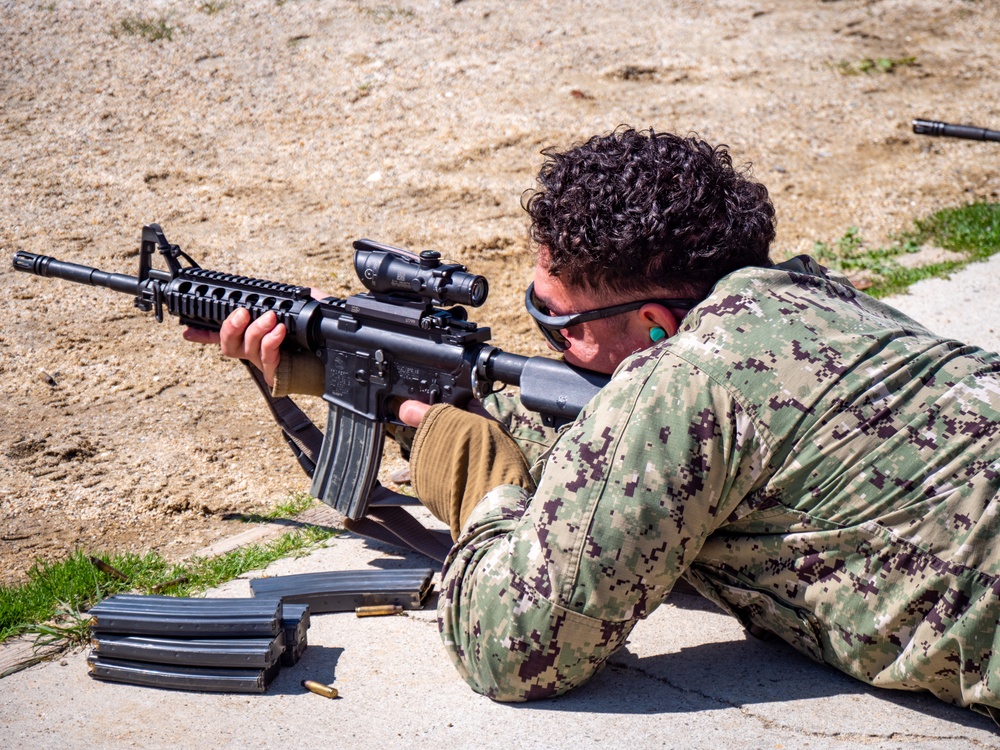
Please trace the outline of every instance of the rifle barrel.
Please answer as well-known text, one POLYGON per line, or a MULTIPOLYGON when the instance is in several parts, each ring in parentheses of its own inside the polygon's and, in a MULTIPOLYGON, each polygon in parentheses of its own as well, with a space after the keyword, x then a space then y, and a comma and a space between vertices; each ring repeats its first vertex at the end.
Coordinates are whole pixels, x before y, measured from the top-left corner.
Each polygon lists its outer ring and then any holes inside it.
POLYGON ((13 258, 13 265, 15 269, 40 276, 53 277, 87 285, 106 287, 116 291, 134 295, 139 294, 139 278, 129 275, 105 272, 92 267, 58 260, 52 257, 21 251, 17 251, 13 258))
POLYGON ((967 125, 954 125, 938 121, 915 119, 912 124, 913 132, 917 134, 939 137, 939 136, 988 141, 1000 141, 1000 131, 993 130, 967 125))

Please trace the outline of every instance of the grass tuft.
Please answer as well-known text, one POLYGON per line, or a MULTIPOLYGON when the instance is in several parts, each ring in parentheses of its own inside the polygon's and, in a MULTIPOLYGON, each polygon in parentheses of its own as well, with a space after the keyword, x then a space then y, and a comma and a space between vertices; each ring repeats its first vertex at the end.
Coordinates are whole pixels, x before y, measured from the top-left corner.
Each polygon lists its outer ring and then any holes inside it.
POLYGON ((909 56, 900 58, 879 57, 875 58, 864 58, 854 62, 843 60, 835 64, 831 64, 832 68, 842 75, 855 75, 888 74, 892 73, 898 68, 918 65, 915 57, 909 56))
POLYGON ((934 241, 945 249, 968 254, 971 260, 984 259, 1000 251, 1000 203, 974 203, 965 206, 940 211, 926 219, 916 221, 915 239, 921 242, 934 241))
POLYGON ((171 24, 167 16, 148 17, 139 15, 131 15, 121 20, 112 30, 112 34, 117 37, 122 34, 142 37, 152 42, 163 40, 171 40, 176 27, 171 24))
POLYGON ((220 12, 229 5, 229 0, 202 0, 198 6, 198 10, 207 15, 214 15, 220 12))
POLYGON ((88 642, 90 631, 90 616, 65 603, 60 603, 53 619, 48 622, 37 625, 27 631, 34 636, 34 652, 51 648, 62 650, 66 648, 75 648, 83 645, 88 642))
POLYGON ((417 14, 411 9, 403 7, 384 4, 373 6, 367 6, 358 4, 358 11, 367 16, 376 23, 387 23, 397 19, 413 19, 417 14))
POLYGON ((317 502, 312 496, 305 492, 299 491, 290 494, 288 500, 278 505, 270 512, 263 514, 268 519, 273 520, 293 517, 314 506, 317 502))
POLYGON ((25 583, 0 587, 0 641, 26 633, 34 633, 44 646, 59 642, 66 646, 74 644, 81 614, 109 595, 126 591, 142 593, 165 592, 178 596, 188 596, 203 592, 252 570, 260 569, 279 559, 304 554, 340 532, 323 527, 305 526, 268 542, 247 546, 214 558, 192 558, 181 564, 170 564, 154 551, 141 555, 130 553, 98 556, 108 565, 124 574, 126 581, 98 569, 90 560, 90 554, 76 550, 65 560, 54 563, 36 563, 29 572, 25 583))
POLYGON ((832 242, 815 242, 812 254, 824 264, 846 275, 871 296, 882 297, 901 292, 914 283, 927 278, 946 276, 971 262, 985 259, 1000 251, 1000 203, 979 203, 940 210, 927 218, 915 221, 913 230, 900 236, 888 247, 867 247, 857 227, 850 227, 841 238, 832 242), (956 257, 921 265, 908 265, 900 262, 906 255, 918 252, 926 245, 932 245, 954 252, 956 257))

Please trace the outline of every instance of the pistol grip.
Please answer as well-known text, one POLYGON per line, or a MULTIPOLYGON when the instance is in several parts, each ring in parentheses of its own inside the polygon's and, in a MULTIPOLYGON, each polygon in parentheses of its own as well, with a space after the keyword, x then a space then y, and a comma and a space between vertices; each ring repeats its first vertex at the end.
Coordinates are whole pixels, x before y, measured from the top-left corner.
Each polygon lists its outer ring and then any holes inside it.
POLYGON ((381 461, 385 434, 385 424, 379 421, 370 419, 334 405, 330 405, 326 429, 310 492, 315 497, 331 506, 349 519, 357 520, 365 516, 371 493, 377 482, 377 476, 381 461))

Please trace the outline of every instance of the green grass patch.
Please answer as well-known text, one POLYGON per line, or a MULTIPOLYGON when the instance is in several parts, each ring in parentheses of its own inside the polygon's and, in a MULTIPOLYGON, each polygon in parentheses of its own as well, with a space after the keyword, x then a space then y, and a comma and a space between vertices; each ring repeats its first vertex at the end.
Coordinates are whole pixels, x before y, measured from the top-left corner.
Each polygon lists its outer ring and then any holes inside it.
POLYGON ((908 56, 900 58, 879 57, 875 58, 864 58, 853 62, 843 60, 830 66, 842 75, 855 75, 888 74, 901 67, 917 66, 916 57, 908 56))
POLYGON ((152 42, 163 40, 171 40, 176 27, 172 24, 167 16, 163 15, 152 17, 137 15, 131 15, 121 20, 112 30, 112 34, 117 37, 123 34, 127 35, 140 36, 152 42))
MULTIPOLYGON (((219 585, 251 570, 260 569, 277 560, 293 555, 303 554, 341 532, 321 527, 305 526, 271 541, 244 547, 214 558, 193 558, 179 564, 169 563, 154 551, 141 555, 126 553, 96 556, 109 566, 122 574, 125 580, 101 570, 91 562, 91 555, 77 549, 67 559, 54 563, 36 563, 29 572, 25 582, 10 586, 0 586, 0 641, 26 633, 35 633, 42 644, 59 638, 59 628, 68 628, 70 633, 79 630, 79 614, 110 595, 126 591, 190 596, 219 585)), ((72 643, 71 635, 66 634, 65 645, 72 643)))
POLYGON ((1000 203, 974 203, 966 206, 939 211, 926 219, 916 221, 915 240, 922 242, 933 241, 945 249, 966 253, 971 261, 984 259, 1000 251, 1000 203))
POLYGON ((275 507, 275 509, 267 513, 263 514, 266 519, 273 520, 287 518, 291 518, 308 509, 314 506, 317 502, 312 496, 305 492, 300 492, 291 493, 288 500, 275 507))
POLYGON ((230 5, 228 0, 204 0, 198 4, 199 11, 208 15, 215 15, 230 5))
POLYGON ((372 6, 367 6, 358 3, 358 11, 367 16, 376 23, 387 23, 398 19, 405 20, 411 19, 415 17, 415 12, 411 9, 400 6, 384 4, 372 6))
POLYGON ((882 297, 903 291, 915 282, 928 278, 945 276, 973 261, 982 260, 1000 251, 1000 203, 975 203, 964 206, 940 210, 927 218, 915 221, 913 229, 899 236, 887 247, 869 247, 862 238, 857 227, 850 227, 841 238, 832 242, 816 242, 812 253, 820 262, 852 278, 871 296, 882 297), (900 262, 904 256, 918 252, 925 246, 936 246, 956 253, 953 258, 912 266, 900 262))
POLYGON ((224 520, 236 520, 246 523, 263 523, 285 519, 290 519, 302 512, 315 505, 317 501, 305 492, 291 493, 286 501, 276 506, 273 510, 261 513, 231 513, 224 516, 224 520))

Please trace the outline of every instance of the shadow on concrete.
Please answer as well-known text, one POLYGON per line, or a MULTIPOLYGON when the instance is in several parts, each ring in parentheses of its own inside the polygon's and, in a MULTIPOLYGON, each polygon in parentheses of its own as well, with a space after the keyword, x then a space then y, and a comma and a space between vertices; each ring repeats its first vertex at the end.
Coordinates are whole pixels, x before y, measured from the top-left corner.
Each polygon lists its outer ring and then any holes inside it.
POLYGON ((343 532, 342 528, 333 524, 323 523, 314 523, 295 518, 274 518, 260 514, 239 512, 226 512, 220 517, 225 521, 233 521, 248 524, 248 528, 253 524, 268 524, 285 527, 292 529, 299 529, 311 526, 324 529, 343 532))
MULTIPOLYGON (((997 732, 998 728, 990 719, 966 709, 949 705, 927 693, 912 693, 874 688, 826 666, 813 662, 782 643, 743 640, 695 645, 672 653, 641 657, 630 652, 627 647, 615 655, 604 670, 585 686, 558 699, 518 705, 560 712, 640 714, 704 712, 768 704, 845 696, 869 697, 968 728, 997 732)), ((799 705, 794 710, 800 717, 804 709, 799 705)))
POLYGON ((268 694, 283 695, 297 695, 309 692, 301 683, 305 680, 312 680, 325 684, 335 683, 337 665, 345 650, 341 647, 329 647, 309 644, 299 661, 293 666, 282 668, 278 676, 268 689, 268 694))

